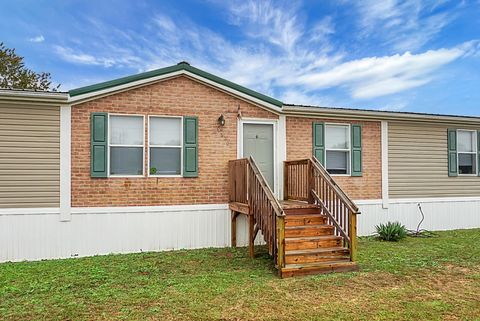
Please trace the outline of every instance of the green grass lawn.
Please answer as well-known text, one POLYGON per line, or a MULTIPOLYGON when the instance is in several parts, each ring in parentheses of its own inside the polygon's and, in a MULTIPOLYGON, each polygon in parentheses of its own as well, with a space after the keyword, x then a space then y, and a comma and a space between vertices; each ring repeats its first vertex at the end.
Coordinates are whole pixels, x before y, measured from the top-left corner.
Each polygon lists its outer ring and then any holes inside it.
POLYGON ((304 320, 480 320, 480 229, 442 232, 435 238, 425 239, 409 238, 396 244, 361 238, 359 244, 359 256, 360 272, 285 279, 276 277, 272 261, 261 246, 257 250, 257 259, 249 260, 247 248, 210 249, 122 255, 114 255, 86 258, 23 263, 0 263, 0 320, 304 320))

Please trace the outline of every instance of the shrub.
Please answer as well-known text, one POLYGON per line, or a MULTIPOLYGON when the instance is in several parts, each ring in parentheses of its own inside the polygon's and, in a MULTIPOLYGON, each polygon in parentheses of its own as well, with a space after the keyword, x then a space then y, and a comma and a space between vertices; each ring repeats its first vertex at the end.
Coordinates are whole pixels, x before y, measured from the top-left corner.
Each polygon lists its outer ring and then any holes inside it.
POLYGON ((382 240, 387 241, 391 241, 396 242, 406 237, 407 235, 407 231, 406 227, 399 222, 389 222, 385 224, 380 224, 375 227, 379 238, 382 240))

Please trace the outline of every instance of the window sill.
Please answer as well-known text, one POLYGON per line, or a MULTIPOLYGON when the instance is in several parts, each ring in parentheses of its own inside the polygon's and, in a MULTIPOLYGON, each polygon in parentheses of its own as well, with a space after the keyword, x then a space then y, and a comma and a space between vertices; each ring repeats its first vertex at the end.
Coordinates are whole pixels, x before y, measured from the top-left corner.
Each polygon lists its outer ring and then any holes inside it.
POLYGON ((108 178, 143 178, 146 176, 144 175, 109 175, 108 178))
POLYGON ((148 175, 148 177, 153 178, 183 178, 183 175, 148 175))

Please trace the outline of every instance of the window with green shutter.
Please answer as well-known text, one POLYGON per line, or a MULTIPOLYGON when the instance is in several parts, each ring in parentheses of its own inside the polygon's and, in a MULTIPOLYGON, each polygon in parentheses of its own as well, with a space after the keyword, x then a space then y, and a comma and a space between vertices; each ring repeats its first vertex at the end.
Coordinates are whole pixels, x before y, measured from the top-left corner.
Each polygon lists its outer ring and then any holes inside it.
POLYGON ((90 168, 91 172, 91 177, 98 178, 105 178, 108 176, 107 167, 108 169, 107 162, 108 134, 108 113, 91 113, 91 148, 90 152, 91 156, 91 164, 90 168))
POLYGON ((328 124, 317 122, 313 122, 313 154, 325 167, 330 174, 341 175, 362 176, 362 129, 361 125, 355 124, 351 125, 347 124, 328 124))

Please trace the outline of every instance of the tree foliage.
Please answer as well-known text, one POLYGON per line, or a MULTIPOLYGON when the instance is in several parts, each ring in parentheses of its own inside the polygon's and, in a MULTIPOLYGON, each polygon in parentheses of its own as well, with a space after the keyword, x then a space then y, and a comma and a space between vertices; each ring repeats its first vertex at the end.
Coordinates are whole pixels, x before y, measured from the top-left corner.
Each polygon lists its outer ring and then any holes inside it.
POLYGON ((56 91, 60 85, 52 88, 51 74, 46 72, 35 72, 27 68, 23 60, 25 58, 16 54, 15 49, 6 48, 2 41, 0 44, 0 88, 17 89, 27 89, 45 91, 49 90, 56 91))

